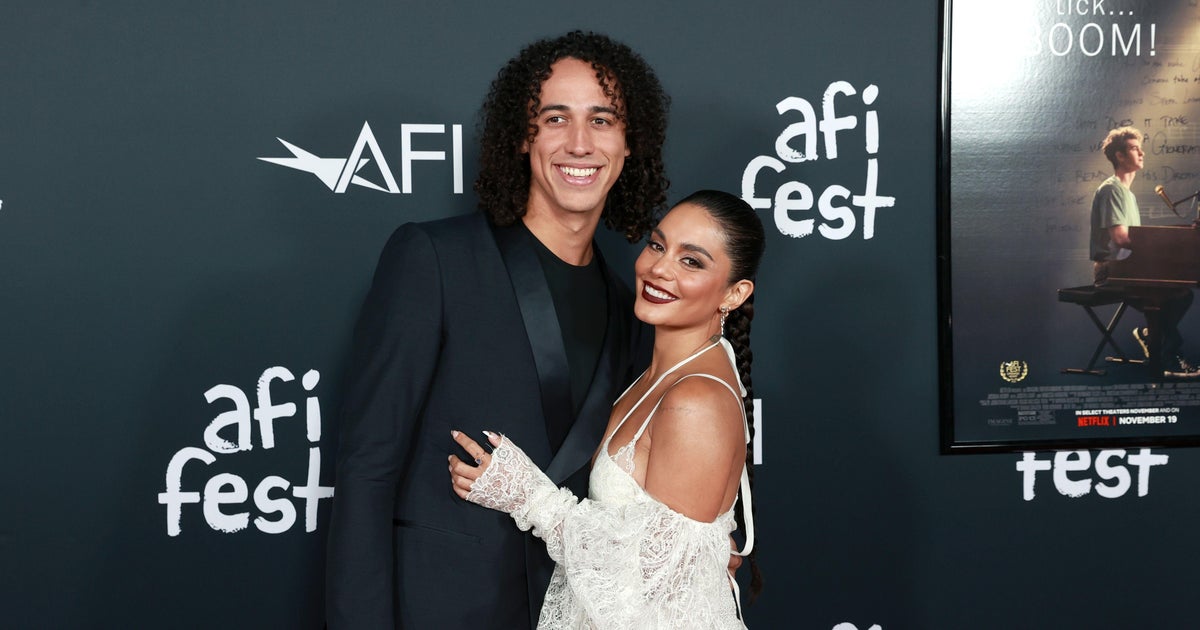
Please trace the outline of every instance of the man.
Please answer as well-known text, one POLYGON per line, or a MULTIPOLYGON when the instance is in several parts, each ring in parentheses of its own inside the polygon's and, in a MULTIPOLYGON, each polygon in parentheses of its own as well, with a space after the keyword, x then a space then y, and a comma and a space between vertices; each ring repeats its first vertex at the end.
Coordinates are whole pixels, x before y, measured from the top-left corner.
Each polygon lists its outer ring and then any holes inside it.
POLYGON ((601 35, 577 32, 531 44, 501 70, 484 102, 480 174, 475 185, 483 213, 400 227, 384 249, 358 323, 349 363, 328 554, 327 601, 329 628, 518 628, 535 626, 553 566, 542 542, 517 529, 507 516, 457 499, 447 482, 447 456, 455 450, 449 430, 498 430, 514 437, 555 482, 585 495, 589 460, 601 438, 612 402, 633 376, 639 348, 648 347, 632 317, 632 294, 604 263, 592 238, 601 219, 633 241, 649 230, 652 213, 666 205, 661 151, 665 134, 667 99, 653 71, 632 50, 601 35))
MULTIPOLYGON (((1131 253, 1130 228, 1141 225, 1140 210, 1130 187, 1144 163, 1141 132, 1131 127, 1122 127, 1110 131, 1102 143, 1102 150, 1114 168, 1114 175, 1103 182, 1095 193, 1092 206, 1090 254, 1093 264, 1095 282, 1098 286, 1107 283, 1110 262, 1126 258, 1131 253)), ((1180 355, 1183 341, 1177 326, 1194 299, 1190 289, 1140 289, 1125 301, 1146 315, 1150 329, 1136 328, 1133 334, 1146 356, 1160 361, 1164 376, 1179 378, 1200 377, 1200 371, 1180 355), (1155 345, 1161 345, 1160 354, 1151 353, 1155 345), (1150 342, 1158 335, 1162 341, 1150 342)))

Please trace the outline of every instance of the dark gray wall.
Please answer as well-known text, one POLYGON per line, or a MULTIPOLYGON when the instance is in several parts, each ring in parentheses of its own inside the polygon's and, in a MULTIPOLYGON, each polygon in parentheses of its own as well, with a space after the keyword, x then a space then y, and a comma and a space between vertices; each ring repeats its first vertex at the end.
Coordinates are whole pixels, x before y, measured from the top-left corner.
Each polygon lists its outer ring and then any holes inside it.
MULTIPOLYGON (((674 200, 700 186, 742 191, 745 169, 757 156, 777 156, 776 139, 805 115, 775 109, 787 97, 803 98, 821 118, 823 95, 837 81, 854 88, 833 98, 837 116, 855 116, 857 128, 839 132, 836 159, 821 138, 815 160, 760 171, 752 189, 762 199, 797 181, 819 195, 836 185, 862 196, 874 160, 878 195, 895 199, 875 212, 872 239, 865 238, 866 211, 843 198, 856 227, 840 240, 821 232, 850 226, 815 210, 786 212, 778 230, 774 208, 761 210, 771 236, 757 300, 755 385, 762 400, 762 462, 757 475, 760 552, 768 589, 746 615, 757 628, 1073 628, 1182 627, 1191 616, 1187 587, 1200 577, 1188 526, 1197 515, 1189 494, 1197 463, 1190 450, 1159 451, 1170 463, 1139 469, 1120 457, 1133 486, 1118 498, 1064 496, 1049 470, 1035 473, 1032 499, 1017 455, 939 456, 935 258, 938 3, 832 2, 619 2, 600 5, 276 2, 242 3, 23 3, 0 10, 0 416, 4 429, 0 493, 9 500, 0 525, 0 599, 6 626, 33 627, 319 628, 322 616, 322 555, 329 501, 338 390, 349 331, 383 240, 400 223, 472 211, 473 199, 453 192, 453 125, 462 125, 463 176, 469 193, 476 155, 472 121, 498 65, 534 38, 578 27, 604 31, 634 46, 655 66, 675 101, 667 151, 674 200), (293 157, 278 138, 327 161, 348 159, 366 121, 400 186, 405 124, 445 125, 443 133, 414 133, 413 149, 447 152, 446 161, 416 160, 409 193, 391 194, 357 184, 335 193, 313 174, 257 159, 293 157), (210 507, 248 519, 244 527, 184 502, 177 522, 159 496, 169 490, 172 459, 182 464, 181 493, 212 491, 210 507), (294 403, 294 416, 275 420, 270 449, 253 412, 271 404, 294 403), (258 401, 259 378, 269 367, 287 368, 295 380, 268 380, 269 401, 258 401), (874 111, 879 148, 868 151, 865 134, 874 111), (807 218, 817 231, 804 239, 786 235, 807 218), (218 498, 239 484, 249 496, 218 498)), ((358 175, 386 189, 377 154, 358 175)), ((633 251, 606 237, 614 257, 631 259, 633 251)), ((1100 479, 1092 468, 1071 472, 1064 479, 1100 479)), ((311 161, 335 174, 340 163, 311 161)))

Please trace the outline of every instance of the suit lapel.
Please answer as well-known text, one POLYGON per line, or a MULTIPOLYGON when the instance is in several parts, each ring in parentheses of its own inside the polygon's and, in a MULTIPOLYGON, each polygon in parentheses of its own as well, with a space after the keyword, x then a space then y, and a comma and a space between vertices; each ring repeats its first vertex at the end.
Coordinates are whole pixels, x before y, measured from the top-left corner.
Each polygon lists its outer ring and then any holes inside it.
POLYGON ((607 320, 604 342, 589 389, 585 397, 579 414, 560 448, 545 471, 554 483, 561 483, 581 468, 587 464, 602 438, 610 413, 615 393, 615 388, 624 378, 629 359, 626 345, 629 337, 629 318, 632 314, 631 307, 618 297, 618 281, 604 262, 599 249, 594 247, 595 255, 599 257, 606 281, 607 295, 607 320))
MULTIPOLYGON (((538 377, 544 418, 569 418, 571 413, 569 369, 561 332, 551 294, 528 231, 519 225, 505 227, 492 227, 493 232, 512 283, 530 345, 538 377)), ((526 450, 537 460, 535 453, 540 450, 548 451, 548 441, 542 445, 530 445, 526 450)), ((545 421, 540 434, 546 441, 545 421)))

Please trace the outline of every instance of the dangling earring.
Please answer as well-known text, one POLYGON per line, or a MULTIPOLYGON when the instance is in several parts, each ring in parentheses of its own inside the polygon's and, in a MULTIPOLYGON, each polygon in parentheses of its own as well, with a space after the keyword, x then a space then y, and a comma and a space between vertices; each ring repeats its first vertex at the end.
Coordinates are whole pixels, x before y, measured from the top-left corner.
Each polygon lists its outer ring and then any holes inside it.
POLYGON ((720 336, 723 337, 725 336, 725 326, 726 322, 729 312, 729 308, 723 305, 720 309, 720 336))

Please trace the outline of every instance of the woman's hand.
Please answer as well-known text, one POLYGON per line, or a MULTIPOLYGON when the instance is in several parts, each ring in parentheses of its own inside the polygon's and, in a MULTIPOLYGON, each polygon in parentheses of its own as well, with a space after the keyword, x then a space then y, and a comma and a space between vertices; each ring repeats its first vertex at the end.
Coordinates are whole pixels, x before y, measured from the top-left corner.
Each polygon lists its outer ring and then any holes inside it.
MULTIPOLYGON (((468 464, 453 454, 449 456, 449 469, 453 489, 459 497, 465 499, 470 491, 473 484, 487 469, 492 459, 490 453, 464 433, 452 429, 451 434, 453 439, 460 445, 473 460, 475 465, 468 464)), ((499 446, 502 437, 497 434, 489 431, 484 431, 493 447, 499 446)))
MULTIPOLYGON (((460 431, 452 431, 452 437, 468 455, 468 461, 461 460, 455 455, 449 456, 452 489, 460 498, 484 507, 513 515, 521 523, 530 500, 548 494, 553 494, 557 488, 551 481, 528 457, 525 453, 505 436, 488 431, 484 431, 494 449, 491 453, 460 431)), ((529 529, 529 524, 521 529, 529 529)))

